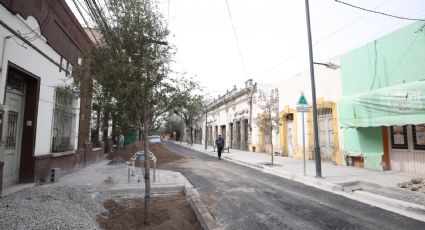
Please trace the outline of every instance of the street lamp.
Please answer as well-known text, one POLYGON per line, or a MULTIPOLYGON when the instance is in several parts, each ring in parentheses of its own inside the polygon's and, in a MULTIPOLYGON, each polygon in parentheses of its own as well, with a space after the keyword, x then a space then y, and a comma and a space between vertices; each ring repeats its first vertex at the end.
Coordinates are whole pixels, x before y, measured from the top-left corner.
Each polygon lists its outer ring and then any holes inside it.
POLYGON ((321 164, 320 145, 318 135, 317 111, 316 96, 315 82, 314 71, 314 64, 326 66, 326 67, 335 70, 341 67, 337 65, 332 63, 322 63, 314 62, 313 60, 312 37, 311 32, 310 19, 309 4, 309 0, 305 0, 306 19, 307 27, 308 42, 309 50, 309 58, 310 72, 311 82, 313 115, 314 135, 314 151, 316 170, 316 177, 320 178, 322 177, 321 168, 321 164))
POLYGON ((322 177, 321 168, 321 163, 320 146, 318 136, 317 111, 316 96, 315 85, 314 68, 313 55, 312 44, 312 40, 310 24, 309 1, 310 0, 305 0, 306 19, 307 29, 308 40, 309 52, 309 62, 310 70, 311 84, 312 92, 313 114, 314 136, 314 151, 316 171, 316 177, 320 178, 322 177))
POLYGON ((325 63, 313 62, 313 64, 320 65, 324 66, 333 70, 335 70, 339 68, 340 68, 340 66, 330 62, 329 63, 325 63))

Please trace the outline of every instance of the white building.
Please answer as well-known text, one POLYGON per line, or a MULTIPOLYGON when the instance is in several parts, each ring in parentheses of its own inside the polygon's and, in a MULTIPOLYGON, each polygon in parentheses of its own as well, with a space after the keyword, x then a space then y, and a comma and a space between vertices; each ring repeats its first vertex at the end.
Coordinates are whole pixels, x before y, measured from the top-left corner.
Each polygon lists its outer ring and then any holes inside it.
MULTIPOLYGON (((59 0, 52 3, 48 1, 0 0, 0 108, 2 112, 0 158, 0 177, 3 181, 0 185, 7 186, 17 183, 47 180, 50 168, 60 167, 65 172, 82 165, 87 161, 93 160, 90 145, 87 146, 90 117, 91 95, 89 90, 82 90, 82 100, 74 98, 64 91, 62 86, 70 81, 73 69, 77 66, 84 65, 83 55, 90 51, 93 45, 64 0, 59 0)), ((88 74, 84 74, 83 80, 92 80, 88 74)))
POLYGON ((256 84, 250 79, 245 82, 244 88, 240 89, 236 88, 236 85, 232 90, 227 91, 225 95, 220 96, 207 106, 207 116, 204 112, 198 119, 194 125, 195 141, 196 142, 204 144, 206 139, 209 146, 213 146, 219 134, 225 139, 225 148, 229 147, 234 149, 249 150, 255 149, 255 140, 253 140, 252 130, 254 130, 254 126, 253 117, 255 113, 255 98, 256 84), (206 116, 207 122, 204 121, 206 116))

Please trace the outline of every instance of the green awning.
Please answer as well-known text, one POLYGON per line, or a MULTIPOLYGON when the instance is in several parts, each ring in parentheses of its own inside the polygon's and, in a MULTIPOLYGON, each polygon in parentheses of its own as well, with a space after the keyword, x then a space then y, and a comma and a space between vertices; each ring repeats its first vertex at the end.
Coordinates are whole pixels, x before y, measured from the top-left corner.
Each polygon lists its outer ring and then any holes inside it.
POLYGON ((396 125, 421 124, 425 123, 425 81, 417 81, 408 83, 396 85, 349 96, 341 98, 339 102, 339 108, 340 124, 343 128, 366 127, 391 126, 396 125))

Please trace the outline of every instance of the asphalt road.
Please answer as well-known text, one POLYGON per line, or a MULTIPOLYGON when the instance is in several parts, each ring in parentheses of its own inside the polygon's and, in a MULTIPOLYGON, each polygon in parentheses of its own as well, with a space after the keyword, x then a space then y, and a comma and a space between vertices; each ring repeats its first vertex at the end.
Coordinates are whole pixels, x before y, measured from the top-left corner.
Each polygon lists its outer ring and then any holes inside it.
POLYGON ((186 157, 184 161, 163 166, 168 169, 181 172, 188 179, 201 195, 201 200, 210 207, 209 211, 223 229, 317 229, 409 229, 425 229, 425 223, 362 203, 328 192, 296 182, 265 173, 254 169, 223 160, 168 142, 164 145, 169 149, 186 157))

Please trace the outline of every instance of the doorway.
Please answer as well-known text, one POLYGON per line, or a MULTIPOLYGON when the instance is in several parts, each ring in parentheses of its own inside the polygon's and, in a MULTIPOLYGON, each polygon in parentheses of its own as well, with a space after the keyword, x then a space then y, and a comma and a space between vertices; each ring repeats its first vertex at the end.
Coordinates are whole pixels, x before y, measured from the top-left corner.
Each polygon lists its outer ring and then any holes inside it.
POLYGON ((11 71, 6 82, 5 104, 8 108, 5 118, 5 122, 2 133, 4 134, 4 149, 3 153, 4 165, 3 179, 5 187, 19 182, 19 174, 22 136, 23 116, 24 112, 25 92, 25 78, 11 71))
MULTIPOLYGON (((226 143, 226 125, 223 125, 219 128, 221 129, 220 132, 221 135, 225 142, 226 143)), ((226 144, 224 145, 227 146, 226 144)))
POLYGON ((286 125, 287 143, 287 149, 288 157, 294 157, 294 118, 293 113, 290 113, 286 115, 286 125))
POLYGON ((3 181, 3 185, 7 186, 18 183, 34 181, 34 156, 36 128, 36 122, 38 106, 39 82, 38 78, 9 62, 6 84, 4 103, 8 109, 4 116, 5 120, 2 129, 2 139, 4 142, 2 157, 4 162, 3 181))
POLYGON ((318 118, 319 140, 322 160, 325 161, 331 162, 332 161, 332 157, 335 151, 334 144, 334 132, 333 117, 332 108, 323 108, 318 110, 318 118))
POLYGON ((412 173, 421 174, 425 174, 425 124, 416 125, 392 126, 388 129, 389 140, 390 158, 390 165, 391 169, 401 171, 412 173))

